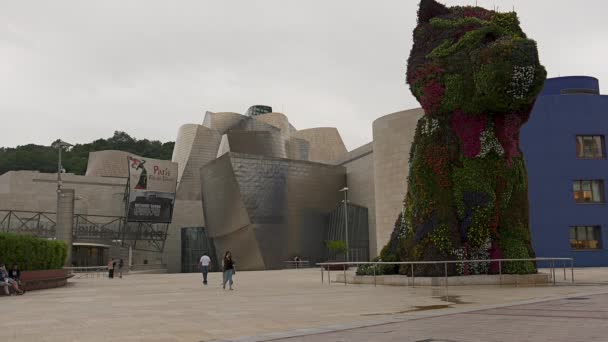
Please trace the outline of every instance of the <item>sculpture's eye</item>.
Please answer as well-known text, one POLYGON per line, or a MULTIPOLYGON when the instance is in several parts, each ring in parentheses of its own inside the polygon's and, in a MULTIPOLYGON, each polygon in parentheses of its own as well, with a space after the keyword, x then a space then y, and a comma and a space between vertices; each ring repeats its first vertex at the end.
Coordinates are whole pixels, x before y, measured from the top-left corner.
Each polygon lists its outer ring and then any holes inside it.
POLYGON ((497 35, 493 32, 488 32, 484 37, 482 41, 483 44, 488 44, 493 42, 497 40, 498 39, 497 35))

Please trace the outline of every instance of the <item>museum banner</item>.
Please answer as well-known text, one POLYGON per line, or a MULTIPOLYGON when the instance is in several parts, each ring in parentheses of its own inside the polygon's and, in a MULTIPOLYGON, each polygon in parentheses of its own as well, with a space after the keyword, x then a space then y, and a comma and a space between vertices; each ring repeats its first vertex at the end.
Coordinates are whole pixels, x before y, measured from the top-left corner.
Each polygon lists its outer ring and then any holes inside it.
POLYGON ((129 199, 127 220, 131 222, 139 222, 170 223, 172 218, 177 180, 177 163, 169 161, 133 156, 127 156, 129 175, 129 199))

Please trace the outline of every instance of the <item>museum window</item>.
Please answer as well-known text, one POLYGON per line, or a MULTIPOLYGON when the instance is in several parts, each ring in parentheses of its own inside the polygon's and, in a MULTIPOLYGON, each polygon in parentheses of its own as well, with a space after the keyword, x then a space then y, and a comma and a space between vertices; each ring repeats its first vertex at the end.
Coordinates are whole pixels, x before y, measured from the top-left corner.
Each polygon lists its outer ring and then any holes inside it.
POLYGON ((570 244, 571 248, 576 250, 593 249, 601 249, 601 231, 600 226, 570 226, 570 244))
POLYGON ((606 156, 605 151, 605 147, 604 136, 600 135, 577 135, 576 142, 577 158, 582 159, 604 159, 606 156))
POLYGON ((573 183, 573 189, 574 199, 576 203, 604 203, 604 184, 603 180, 575 180, 573 183))

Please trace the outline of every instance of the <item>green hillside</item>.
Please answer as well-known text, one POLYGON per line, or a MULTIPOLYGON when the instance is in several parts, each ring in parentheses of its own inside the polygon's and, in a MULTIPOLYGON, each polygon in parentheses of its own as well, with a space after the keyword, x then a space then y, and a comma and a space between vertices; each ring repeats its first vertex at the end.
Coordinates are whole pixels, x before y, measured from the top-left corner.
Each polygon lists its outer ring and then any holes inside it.
MULTIPOLYGON (((105 150, 118 150, 127 151, 143 157, 170 160, 173 152, 174 142, 167 142, 163 143, 157 140, 139 139, 134 138, 124 132, 116 131, 111 138, 105 139, 99 139, 90 143, 73 145, 70 150, 62 152, 62 163, 67 172, 82 175, 86 172, 89 152, 105 150)), ((28 144, 14 148, 0 148, 0 174, 13 170, 36 170, 42 172, 57 172, 57 150, 49 146, 45 146, 32 144, 28 144)))

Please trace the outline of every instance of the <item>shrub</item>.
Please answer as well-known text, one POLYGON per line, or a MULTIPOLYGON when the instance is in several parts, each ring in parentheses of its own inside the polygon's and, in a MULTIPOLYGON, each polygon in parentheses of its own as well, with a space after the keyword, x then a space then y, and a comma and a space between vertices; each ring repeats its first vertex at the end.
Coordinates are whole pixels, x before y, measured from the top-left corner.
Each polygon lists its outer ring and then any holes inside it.
POLYGON ((67 256, 67 245, 62 241, 56 241, 41 239, 36 237, 25 235, 20 235, 9 233, 0 233, 0 261, 6 264, 8 269, 13 264, 18 264, 21 270, 34 270, 57 269, 62 267, 67 256))
POLYGON ((326 242, 327 247, 332 253, 337 254, 345 253, 347 249, 346 244, 344 241, 340 240, 330 240, 326 242))

